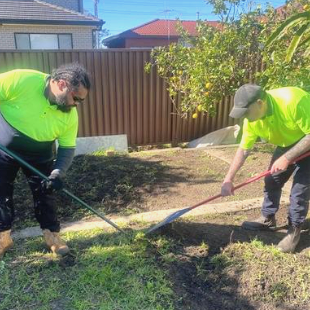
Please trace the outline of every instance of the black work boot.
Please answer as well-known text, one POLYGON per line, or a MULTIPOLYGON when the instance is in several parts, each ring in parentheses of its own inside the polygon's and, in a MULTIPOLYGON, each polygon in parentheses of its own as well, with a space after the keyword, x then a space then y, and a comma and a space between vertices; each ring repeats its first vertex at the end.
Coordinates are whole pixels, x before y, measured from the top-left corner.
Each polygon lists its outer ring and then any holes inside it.
POLYGON ((287 232, 287 234, 279 243, 277 247, 281 252, 286 253, 292 253, 294 252, 296 247, 299 242, 302 225, 301 225, 297 227, 294 226, 290 226, 287 232))
POLYGON ((252 221, 247 221, 243 222, 241 227, 248 230, 266 230, 271 229, 276 227, 276 222, 275 215, 273 215, 266 217, 262 215, 260 217, 252 221))

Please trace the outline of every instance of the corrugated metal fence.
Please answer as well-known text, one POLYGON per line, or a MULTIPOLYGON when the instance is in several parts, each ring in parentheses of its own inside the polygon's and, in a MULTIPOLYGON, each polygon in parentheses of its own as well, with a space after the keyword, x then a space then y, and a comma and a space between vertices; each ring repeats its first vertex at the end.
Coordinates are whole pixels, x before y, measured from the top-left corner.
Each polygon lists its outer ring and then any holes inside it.
POLYGON ((157 74, 154 67, 150 74, 144 73, 144 63, 150 60, 150 50, 115 49, 106 50, 43 51, 0 51, 0 73, 16 68, 30 68, 42 71, 48 72, 62 64, 76 61, 84 65, 92 77, 93 86, 87 101, 79 109, 80 121, 79 136, 83 137, 88 136, 127 134, 129 145, 140 145, 164 143, 174 143, 188 141, 213 131, 233 124, 228 115, 232 105, 232 98, 225 98, 218 104, 216 116, 212 118, 206 115, 201 115, 196 119, 189 118, 185 119, 177 115, 167 92, 165 82, 157 74))

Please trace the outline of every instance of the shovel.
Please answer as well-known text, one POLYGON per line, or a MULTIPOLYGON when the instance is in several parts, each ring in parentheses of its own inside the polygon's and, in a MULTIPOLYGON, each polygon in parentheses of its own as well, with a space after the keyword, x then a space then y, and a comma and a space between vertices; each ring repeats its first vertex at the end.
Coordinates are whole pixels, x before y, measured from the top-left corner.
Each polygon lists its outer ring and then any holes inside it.
MULTIPOLYGON (((170 223, 176 219, 180 217, 186 213, 198 207, 216 199, 222 196, 221 194, 217 194, 217 195, 210 197, 207 199, 196 204, 196 205, 179 210, 171 214, 163 220, 157 224, 149 228, 146 232, 146 234, 153 232, 159 228, 165 225, 170 223)), ((271 174, 270 170, 267 170, 257 175, 238 185, 233 188, 233 190, 236 190, 244 186, 260 179, 271 174)), ((292 161, 291 163, 294 163, 300 160, 309 156, 310 155, 310 151, 307 152, 292 161)))
MULTIPOLYGON (((105 221, 119 231, 124 233, 124 231, 114 223, 108 219, 103 215, 97 211, 73 194, 67 190, 66 189, 62 189, 62 193, 63 192, 74 200, 80 204, 85 208, 89 210, 105 221)), ((38 170, 29 164, 21 158, 2 145, 0 143, 0 150, 1 150, 10 156, 24 166, 35 173, 44 180, 49 181, 48 177, 43 174, 38 170)))

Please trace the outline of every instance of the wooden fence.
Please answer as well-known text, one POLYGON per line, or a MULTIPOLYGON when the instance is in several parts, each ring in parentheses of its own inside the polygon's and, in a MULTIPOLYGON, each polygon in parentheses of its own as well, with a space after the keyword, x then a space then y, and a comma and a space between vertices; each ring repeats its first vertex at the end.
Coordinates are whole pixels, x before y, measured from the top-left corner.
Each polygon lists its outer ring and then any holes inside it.
POLYGON ((79 136, 84 137, 89 136, 127 134, 129 145, 140 145, 164 143, 177 143, 191 140, 216 130, 233 124, 233 120, 229 119, 228 115, 232 105, 232 98, 224 98, 217 106, 217 115, 211 118, 207 115, 201 115, 196 119, 189 118, 185 119, 177 115, 168 94, 165 82, 157 74, 154 67, 150 74, 145 73, 144 64, 150 60, 150 50, 114 49, 101 50, 48 51, 0 51, 0 73, 16 68, 30 68, 42 71, 48 72, 62 64, 76 61, 84 65, 91 75, 93 87, 86 102, 79 109, 80 122, 79 129, 79 136))

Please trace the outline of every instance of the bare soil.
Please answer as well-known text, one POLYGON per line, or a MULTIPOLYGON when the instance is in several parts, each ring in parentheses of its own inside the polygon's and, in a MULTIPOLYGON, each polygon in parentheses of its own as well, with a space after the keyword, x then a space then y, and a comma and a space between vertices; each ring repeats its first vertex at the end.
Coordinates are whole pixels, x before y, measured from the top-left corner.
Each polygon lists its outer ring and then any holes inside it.
MULTIPOLYGON (((186 207, 219 193, 223 179, 237 148, 223 148, 188 150, 168 150, 133 153, 129 155, 108 157, 97 155, 77 156, 66 178, 66 188, 93 207, 107 214, 129 214, 155 210, 186 207)), ((165 235, 173 245, 168 253, 173 259, 171 263, 159 255, 158 260, 160 266, 167 269, 172 282, 176 298, 176 309, 211 310, 233 309, 238 310, 276 310, 310 309, 310 305, 297 299, 290 302, 285 301, 276 303, 257 298, 257 290, 248 285, 244 273, 251 275, 251 270, 230 269, 214 264, 214 258, 230 245, 238 242, 247 243, 256 238, 267 245, 276 244, 285 236, 286 215, 288 206, 283 204, 277 214, 279 230, 275 231, 254 232, 241 230, 241 223, 247 219, 254 219, 260 214, 260 210, 254 210, 208 216, 187 220, 179 220, 160 229, 155 235, 165 235)), ((23 176, 19 176, 16 186, 15 195, 16 216, 15 229, 35 224, 32 213, 32 199, 23 176)), ((251 177, 268 169, 273 147, 261 145, 250 155, 236 179, 236 185, 251 177)), ((91 214, 63 195, 58 195, 57 200, 61 221, 71 221, 91 217, 91 214)), ((262 196, 263 180, 259 180, 236 191, 235 196, 214 201, 214 202, 243 200, 262 196)), ((310 238, 306 224, 295 259, 309 266, 310 256, 303 254, 310 245, 310 238)), ((268 294, 269 286, 265 284, 259 291, 268 294)), ((272 279, 275 266, 265 266, 270 269, 272 279)), ((283 268, 282 272, 291 273, 283 268)))
MULTIPOLYGON (((106 214, 120 214, 124 215, 148 211, 188 207, 219 193, 223 179, 235 152, 236 148, 229 147, 221 149, 194 150, 188 149, 168 149, 160 151, 139 152, 126 155, 119 155, 111 157, 96 155, 84 155, 75 157, 74 161, 65 180, 65 188, 93 207, 106 214)), ((34 225, 32 196, 24 178, 21 174, 16 182, 14 198, 16 213, 16 227, 20 228, 24 226, 34 225)), ((236 178, 236 185, 267 169, 270 158, 270 147, 259 147, 247 160, 246 163, 236 178)), ((56 196, 61 221, 72 221, 92 216, 93 215, 62 193, 56 196)), ((214 203, 243 200, 262 196, 263 180, 259 180, 236 191, 234 196, 223 199, 213 200, 214 203)))

